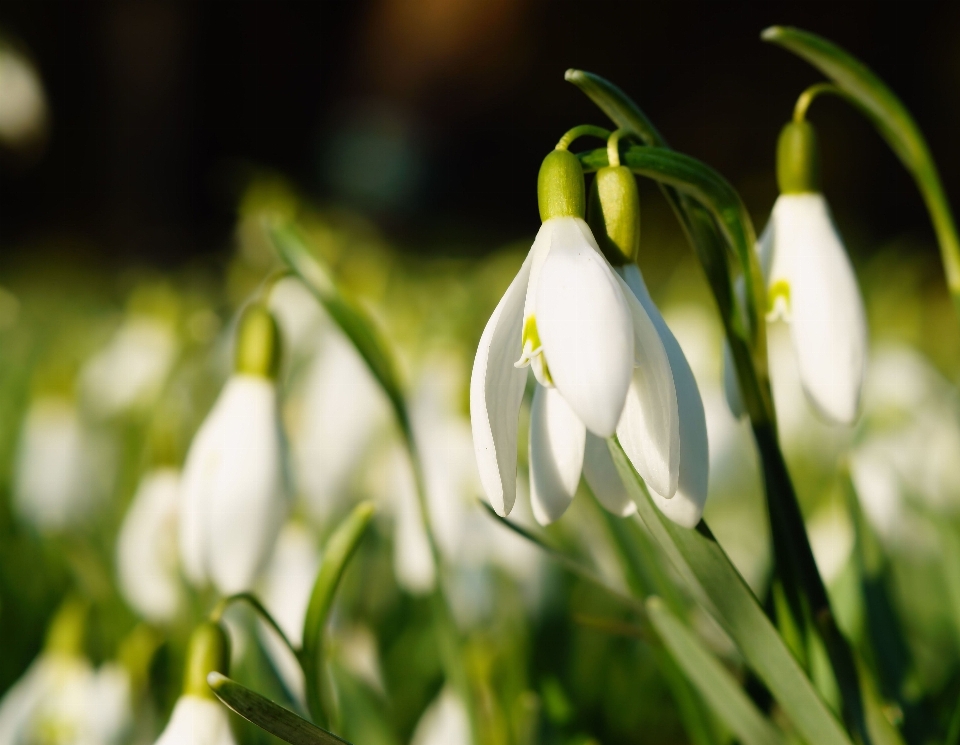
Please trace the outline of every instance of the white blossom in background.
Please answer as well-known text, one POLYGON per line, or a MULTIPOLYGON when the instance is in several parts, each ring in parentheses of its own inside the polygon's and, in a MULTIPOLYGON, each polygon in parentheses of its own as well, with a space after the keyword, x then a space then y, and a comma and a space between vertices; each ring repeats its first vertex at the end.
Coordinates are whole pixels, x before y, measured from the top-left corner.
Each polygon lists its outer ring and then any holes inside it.
POLYGON ((271 290, 269 300, 269 308, 275 317, 292 356, 308 353, 314 350, 319 342, 330 330, 330 325, 322 307, 300 280, 291 276, 278 280, 271 290))
POLYGON ((330 324, 325 330, 317 352, 301 380, 301 384, 289 407, 292 412, 291 440, 299 487, 311 516, 322 525, 344 505, 359 465, 369 453, 375 436, 391 421, 392 414, 385 396, 357 351, 339 329, 330 324))
POLYGON ((96 670, 85 657, 55 652, 43 652, 8 691, 0 702, 0 745, 119 745, 124 742, 132 723, 132 706, 129 676, 124 668, 114 663, 106 663, 96 670))
POLYGON ((175 620, 183 607, 185 598, 180 578, 178 546, 178 517, 180 490, 180 474, 176 468, 162 467, 147 472, 142 478, 119 531, 116 552, 116 564, 119 590, 129 605, 142 617, 155 624, 169 624, 175 620))
POLYGON ((236 745, 236 741, 231 730, 227 710, 220 702, 210 699, 188 694, 180 697, 174 707, 170 720, 155 745, 236 745))
POLYGON ((841 506, 831 505, 818 509, 807 521, 807 529, 811 546, 819 572, 827 586, 836 580, 851 558, 855 540, 854 528, 848 511, 841 506))
POLYGON ((143 408, 153 403, 160 394, 176 360, 179 344, 172 324, 146 315, 133 315, 120 326, 106 347, 86 362, 80 372, 79 382, 82 400, 92 413, 100 417, 111 417, 129 410, 143 408))
POLYGON ((42 531, 61 531, 89 521, 101 506, 110 486, 113 454, 110 443, 83 423, 75 406, 69 399, 53 396, 43 396, 33 401, 27 411, 20 434, 16 458, 13 488, 15 510, 20 517, 42 531))
MULTIPOLYGON (((306 527, 299 523, 289 522, 282 529, 272 556, 264 572, 260 585, 260 599, 290 641, 298 648, 302 643, 303 626, 310 597, 320 564, 320 552, 315 538, 306 527)), ((302 704, 305 700, 305 683, 300 666, 281 639, 261 620, 257 629, 274 666, 288 690, 302 704)))
POLYGON ((428 707, 417 724, 411 740, 411 745, 471 745, 470 723, 465 705, 453 689, 448 686, 442 690, 438 696, 428 707))
POLYGON ((46 127, 48 116, 48 109, 43 83, 33 64, 10 45, 0 42, 0 142, 13 147, 19 147, 35 140, 42 135, 46 127))
POLYGON ((682 470, 688 471, 680 498, 665 514, 687 527, 697 522, 706 496, 706 437, 702 408, 692 375, 681 351, 650 300, 638 271, 628 267, 621 276, 605 261, 587 224, 578 217, 554 217, 544 222, 526 260, 490 318, 480 341, 471 381, 471 420, 481 480, 492 506, 502 515, 509 514, 515 501, 517 417, 526 383, 525 366, 531 366, 538 381, 531 409, 529 464, 534 514, 542 524, 554 521, 565 511, 576 491, 582 473, 602 504, 616 514, 625 515, 634 510, 602 440, 616 433, 630 460, 652 491, 663 498, 656 501, 662 510, 677 493, 682 470), (678 395, 689 399, 680 413, 678 395), (680 464, 685 450, 688 462, 680 464))

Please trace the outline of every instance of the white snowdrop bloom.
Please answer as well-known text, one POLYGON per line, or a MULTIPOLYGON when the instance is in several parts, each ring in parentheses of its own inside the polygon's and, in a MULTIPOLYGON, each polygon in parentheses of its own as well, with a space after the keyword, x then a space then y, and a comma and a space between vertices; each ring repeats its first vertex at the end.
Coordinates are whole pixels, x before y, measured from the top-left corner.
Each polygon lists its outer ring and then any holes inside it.
POLYGON ((851 557, 855 539, 854 528, 847 510, 836 505, 819 509, 806 523, 812 550, 818 569, 825 583, 830 584, 837 578, 851 557))
POLYGON ((0 43, 0 141, 14 147, 23 145, 35 139, 42 134, 46 126, 48 111, 45 93, 41 79, 35 68, 24 56, 8 45, 0 43))
POLYGON ((225 707, 217 701, 194 695, 182 695, 176 703, 167 726, 157 740, 155 745, 236 745, 236 740, 230 728, 228 713, 225 707))
MULTIPOLYGON (((265 607, 277 622, 289 640, 297 647, 301 646, 303 626, 311 593, 320 565, 320 554, 316 539, 305 526, 296 522, 288 522, 281 531, 272 556, 263 574, 260 597, 265 607)), ((287 647, 271 628, 261 620, 257 626, 260 637, 287 689, 301 702, 305 701, 305 683, 300 666, 287 647)))
POLYGON ((136 612, 153 623, 166 624, 175 620, 183 606, 184 594, 181 586, 177 543, 180 488, 180 474, 176 468, 163 467, 147 472, 142 478, 121 526, 117 541, 116 562, 119 588, 125 599, 136 612))
POLYGON ((85 363, 80 373, 79 383, 83 402, 99 417, 110 417, 128 410, 148 406, 156 400, 174 364, 179 346, 174 330, 169 323, 144 315, 134 315, 123 323, 106 347, 85 363))
POLYGON ((288 488, 284 444, 275 381, 279 353, 277 325, 265 307, 252 304, 245 313, 238 330, 236 372, 229 378, 216 403, 194 438, 184 465, 181 488, 179 535, 181 561, 188 579, 199 586, 211 583, 224 595, 249 590, 268 559, 288 511, 288 488))
POLYGON ((132 708, 129 677, 125 669, 114 663, 106 663, 96 671, 84 657, 58 652, 43 652, 0 701, 0 745, 29 745, 40 742, 56 745, 113 745, 122 742, 132 723, 132 708))
POLYGON ((469 718, 465 705, 453 689, 447 686, 428 707, 417 724, 411 740, 411 745, 471 745, 472 741, 469 718))
POLYGON ((287 345, 294 355, 312 350, 323 334, 326 323, 326 315, 321 305, 299 279, 288 275, 276 282, 271 289, 269 299, 269 308, 276 318, 283 337, 287 341, 287 345))
POLYGON ((16 459, 14 481, 14 503, 17 513, 29 523, 42 530, 59 531, 89 520, 100 506, 109 487, 105 480, 112 473, 109 444, 83 424, 73 403, 67 399, 54 396, 44 396, 31 403, 22 426, 16 459))
POLYGON ((330 324, 324 331, 322 342, 303 379, 301 397, 293 415, 292 445, 297 467, 298 483, 312 517, 322 524, 343 505, 358 466, 369 451, 375 434, 390 422, 391 412, 385 396, 357 351, 339 329, 330 324))
MULTIPOLYGON (((481 481, 492 506, 501 515, 509 514, 514 505, 518 414, 526 382, 526 366, 532 367, 537 381, 531 409, 529 459, 534 514, 543 524, 558 519, 570 504, 583 473, 602 503, 619 515, 633 510, 602 440, 616 433, 628 456, 649 487, 666 501, 677 493, 681 458, 680 418, 676 385, 668 354, 658 328, 637 293, 612 269, 583 218, 582 173, 573 155, 556 149, 545 161, 540 174, 542 226, 525 261, 488 322, 478 348, 471 380, 471 420, 481 481), (579 179, 580 194, 559 193, 564 189, 579 179)), ((685 523, 691 517, 681 509, 685 523)))

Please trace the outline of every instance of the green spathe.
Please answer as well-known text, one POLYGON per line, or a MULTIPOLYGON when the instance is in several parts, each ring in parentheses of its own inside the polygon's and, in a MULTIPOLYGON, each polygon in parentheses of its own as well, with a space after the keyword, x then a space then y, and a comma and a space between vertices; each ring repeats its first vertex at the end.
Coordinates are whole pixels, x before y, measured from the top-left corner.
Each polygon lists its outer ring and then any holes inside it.
POLYGON ((640 210, 638 189, 634 175, 627 166, 608 166, 599 169, 591 186, 588 215, 588 223, 600 247, 608 261, 616 267, 635 261, 638 252, 640 239, 640 210))
POLYGON ((251 303, 244 311, 239 322, 236 341, 235 368, 236 373, 246 374, 275 379, 279 368, 281 346, 279 329, 275 318, 265 305, 258 303, 251 303))
POLYGON ((538 177, 538 201, 540 216, 543 222, 556 217, 575 217, 584 218, 586 205, 584 179, 582 167, 578 158, 565 149, 558 149, 548 153, 541 166, 538 177))
POLYGON ((212 672, 227 673, 229 664, 229 640, 224 629, 219 623, 207 621, 196 628, 191 637, 186 662, 183 693, 204 698, 216 699, 207 682, 207 675, 212 672))
POLYGON ((777 176, 780 193, 785 194, 820 192, 820 171, 819 154, 816 133, 811 124, 804 120, 791 122, 784 126, 779 137, 777 149, 777 176))

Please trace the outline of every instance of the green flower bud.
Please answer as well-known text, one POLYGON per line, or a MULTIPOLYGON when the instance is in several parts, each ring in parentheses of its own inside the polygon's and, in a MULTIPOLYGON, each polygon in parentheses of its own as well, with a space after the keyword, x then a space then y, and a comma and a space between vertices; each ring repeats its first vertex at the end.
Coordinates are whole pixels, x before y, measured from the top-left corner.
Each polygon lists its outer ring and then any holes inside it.
POLYGON ((44 648, 46 652, 62 654, 72 656, 79 656, 83 654, 84 640, 89 606, 87 602, 72 596, 63 602, 53 619, 48 629, 44 648))
POLYGON ((638 189, 634 175, 627 166, 608 166, 598 170, 590 190, 588 222, 599 246, 610 263, 617 267, 635 261, 639 249, 640 233, 640 209, 638 189))
POLYGON ((541 166, 538 177, 538 201, 541 220, 544 222, 551 218, 569 216, 583 218, 585 213, 585 191, 583 171, 579 161, 576 156, 566 150, 554 150, 547 155, 541 166))
POLYGON ((244 374, 255 375, 272 379, 276 378, 279 367, 281 352, 281 345, 279 329, 276 320, 264 304, 251 303, 245 310, 240 320, 237 334, 235 358, 235 372, 244 374))
POLYGON ((820 191, 820 169, 818 145, 815 131, 810 123, 805 121, 791 121, 782 130, 778 141, 777 152, 777 177, 781 194, 811 193, 820 191))
POLYGON ((197 627, 191 636, 186 661, 183 694, 214 699, 215 697, 207 682, 207 677, 210 672, 228 673, 230 651, 229 640, 223 627, 218 623, 208 621, 197 627))

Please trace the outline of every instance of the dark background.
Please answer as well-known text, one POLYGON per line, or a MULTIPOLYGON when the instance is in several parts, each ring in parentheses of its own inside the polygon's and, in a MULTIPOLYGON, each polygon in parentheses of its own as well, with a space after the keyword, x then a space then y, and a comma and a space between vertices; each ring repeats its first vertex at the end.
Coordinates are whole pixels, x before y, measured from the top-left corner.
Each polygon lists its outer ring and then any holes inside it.
MULTIPOLYGON (((53 122, 45 151, 38 157, 0 156, 0 252, 15 256, 60 236, 81 237, 102 262, 169 266, 228 247, 238 194, 252 172, 277 170, 322 203, 343 203, 369 212, 405 250, 436 253, 481 252, 533 233, 538 225, 534 185, 539 161, 568 127, 587 122, 606 124, 601 114, 563 78, 564 69, 577 66, 609 77, 634 96, 674 146, 715 166, 737 186, 756 216, 766 213, 776 195, 773 167, 775 139, 801 89, 821 78, 807 63, 758 40, 761 29, 773 23, 796 25, 828 36, 865 61, 904 99, 925 132, 954 205, 960 198, 960 4, 943 2, 692 2, 580 3, 539 0, 376 0, 345 2, 56 2, 0 0, 0 31, 16 38, 36 61, 47 87, 53 122)), ((906 173, 867 123, 843 103, 827 97, 811 109, 823 143, 825 189, 841 223, 852 214, 876 243, 909 233, 935 249, 922 203, 906 173)))

